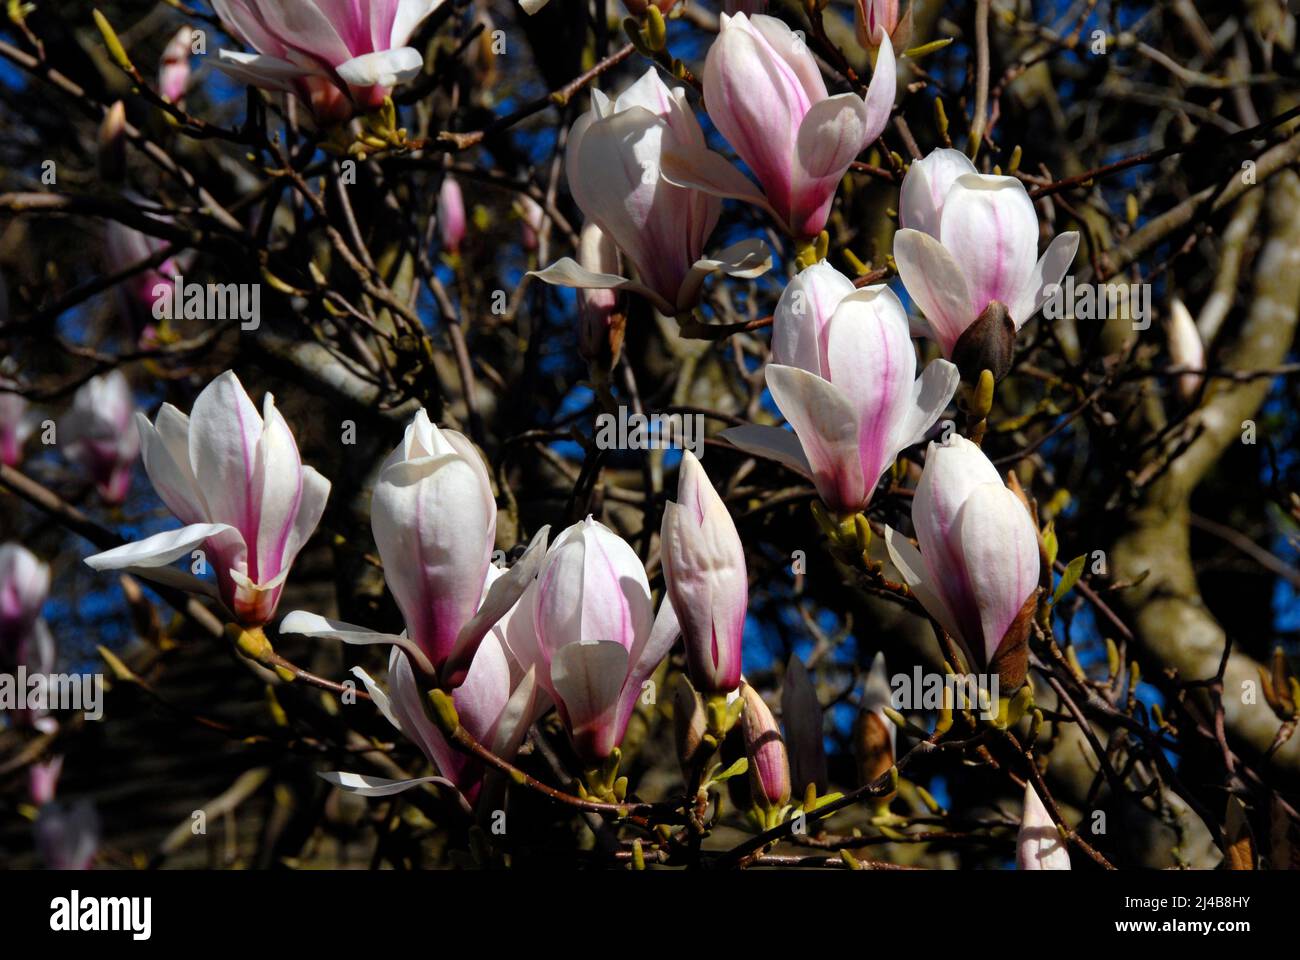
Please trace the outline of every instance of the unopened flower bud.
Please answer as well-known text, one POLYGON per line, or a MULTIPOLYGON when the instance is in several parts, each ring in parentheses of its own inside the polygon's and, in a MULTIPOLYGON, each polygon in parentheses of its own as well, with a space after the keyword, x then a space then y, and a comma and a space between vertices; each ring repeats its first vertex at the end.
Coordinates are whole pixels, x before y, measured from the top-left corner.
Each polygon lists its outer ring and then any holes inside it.
POLYGON ((801 797, 812 783, 819 794, 825 792, 828 782, 824 741, 823 712, 813 683, 802 661, 797 654, 791 653, 782 688, 781 702, 794 785, 801 797))
POLYGON ((742 681, 740 691, 745 703, 741 724, 748 759, 751 790, 755 803, 764 810, 779 809, 789 802, 791 791, 790 772, 785 743, 771 711, 761 696, 748 684, 742 681))
POLYGON ((190 58, 194 32, 192 28, 187 25, 180 28, 164 49, 160 64, 158 80, 159 92, 167 101, 182 107, 190 76, 190 58))
POLYGON ((126 117, 124 103, 120 100, 113 103, 105 114, 100 126, 97 139, 98 151, 98 162, 101 178, 108 181, 116 181, 124 178, 126 167, 126 139, 125 135, 126 117))
POLYGON ((888 771, 895 761, 896 726, 883 711, 890 705, 890 691, 883 654, 877 654, 867 678, 855 729, 853 744, 860 785, 872 783, 888 771))
POLYGON ((1016 329, 1009 312, 1004 304, 998 301, 991 301, 975 320, 959 337, 953 350, 953 360, 961 372, 963 379, 970 383, 977 383, 982 371, 988 369, 993 375, 994 379, 1000 381, 1009 372, 1014 356, 1016 329))

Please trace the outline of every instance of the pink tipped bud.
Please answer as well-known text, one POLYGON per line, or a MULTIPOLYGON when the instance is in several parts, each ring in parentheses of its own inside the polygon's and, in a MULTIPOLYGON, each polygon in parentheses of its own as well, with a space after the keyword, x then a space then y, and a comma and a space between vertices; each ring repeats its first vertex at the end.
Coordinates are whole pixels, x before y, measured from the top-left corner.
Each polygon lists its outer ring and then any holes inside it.
POLYGON ((745 702, 741 725, 749 767, 751 789, 755 803, 764 810, 778 809, 789 802, 791 793, 790 772, 785 743, 771 711, 761 696, 747 683, 741 682, 740 693, 745 702))
POLYGON ((735 689, 740 680, 742 639, 748 599, 747 574, 743 546, 730 515, 699 462, 690 451, 682 453, 677 502, 666 503, 662 528, 662 560, 667 590, 683 632, 690 674, 697 689, 706 694, 725 694, 735 689))
POLYGON ((182 106, 190 78, 190 58, 194 32, 192 28, 187 25, 181 27, 165 47, 159 67, 158 84, 161 95, 170 102, 178 106, 182 106))
POLYGON ((442 247, 447 253, 458 254, 466 232, 466 215, 462 192, 459 184, 452 175, 447 175, 443 180, 438 197, 436 214, 442 247))

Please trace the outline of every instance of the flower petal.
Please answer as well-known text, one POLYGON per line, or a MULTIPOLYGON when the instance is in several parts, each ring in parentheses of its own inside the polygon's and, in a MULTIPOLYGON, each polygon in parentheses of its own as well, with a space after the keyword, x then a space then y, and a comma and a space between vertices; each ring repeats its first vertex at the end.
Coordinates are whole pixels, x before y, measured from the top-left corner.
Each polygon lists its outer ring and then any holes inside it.
POLYGON ((337 66, 336 71, 340 78, 352 86, 362 87, 375 86, 389 88, 418 76, 423 68, 424 60, 419 51, 411 47, 398 48, 368 53, 351 59, 337 66))
POLYGON ((1053 287, 1059 285, 1072 264, 1078 248, 1079 234, 1074 231, 1067 231, 1055 237, 1019 290, 1009 307, 1013 321, 1017 329, 1036 314, 1049 297, 1053 287))
POLYGON ((1032 273, 1037 259, 1038 221, 1033 205, 1022 182, 1014 177, 966 174, 957 178, 946 196, 940 224, 940 240, 962 271, 968 286, 971 317, 978 316, 990 302, 997 301, 1010 306, 1032 273))
POLYGON ((821 497, 832 510, 843 512, 858 510, 866 503, 871 491, 866 489, 858 453, 858 433, 857 414, 843 392, 822 378, 799 368, 770 363, 766 369, 766 382, 776 404, 794 429, 813 472, 813 478, 821 497))
POLYGON ((164 566, 189 553, 204 543, 207 539, 232 530, 229 525, 221 523, 199 523, 160 533, 140 541, 133 542, 87 557, 84 562, 95 570, 121 569, 129 567, 151 567, 164 566))
POLYGON ((773 426, 753 424, 745 424, 722 431, 719 436, 748 454, 773 460, 811 480, 813 476, 813 470, 796 435, 790 430, 773 426))
POLYGON ((433 666, 418 645, 407 637, 373 631, 367 628, 329 619, 307 611, 293 611, 284 617, 278 631, 283 634, 296 634, 319 638, 334 639, 353 645, 390 644, 399 648, 412 658, 422 671, 430 675, 434 674, 433 666))
POLYGON ((923 313, 945 357, 950 357, 957 340, 978 315, 970 311, 971 298, 965 278, 958 264, 938 240, 917 230, 901 229, 894 236, 894 255, 899 274, 911 298, 923 313))

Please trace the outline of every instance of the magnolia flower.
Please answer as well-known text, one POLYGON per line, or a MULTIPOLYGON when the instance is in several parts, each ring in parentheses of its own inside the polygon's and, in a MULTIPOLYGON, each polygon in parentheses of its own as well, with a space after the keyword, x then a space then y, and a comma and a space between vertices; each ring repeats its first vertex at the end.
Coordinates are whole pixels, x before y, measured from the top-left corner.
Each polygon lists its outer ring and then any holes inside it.
POLYGON ((781 21, 769 16, 721 15, 721 31, 707 54, 703 80, 705 100, 710 118, 761 183, 762 191, 715 152, 674 152, 663 161, 666 179, 720 196, 737 198, 764 207, 795 238, 814 237, 824 229, 838 184, 860 151, 879 136, 892 110, 895 88, 894 52, 883 46, 865 100, 852 92, 830 97, 815 59, 802 38, 781 21))
POLYGON ((63 755, 55 755, 48 761, 32 763, 28 771, 28 791, 31 804, 38 809, 54 800, 64 760, 63 755))
POLYGON ((879 480, 904 448, 919 442, 948 405, 960 378, 955 366, 937 359, 916 379, 916 358, 905 311, 894 293, 883 285, 854 290, 850 281, 824 262, 803 270, 784 292, 776 308, 773 329, 773 361, 766 368, 766 383, 778 408, 794 429, 797 441, 781 428, 748 425, 723 431, 722 437, 748 452, 773 458, 812 479, 825 505, 840 514, 857 512, 867 505, 879 480))
POLYGON ((781 696, 781 708, 794 787, 801 799, 811 783, 819 794, 824 793, 829 782, 824 742, 824 714, 812 679, 798 653, 791 653, 782 685, 781 696))
MULTIPOLYGON (((583 358, 611 367, 617 358, 622 343, 623 326, 616 321, 619 294, 613 289, 590 288, 578 290, 579 318, 578 349, 583 358)), ((620 258, 616 245, 595 223, 587 222, 579 235, 578 263, 584 269, 594 273, 617 274, 620 269, 620 258)))
POLYGON ((129 488, 133 465, 140 451, 140 435, 134 427, 135 404, 128 381, 119 369, 93 378, 78 390, 62 427, 65 454, 68 460, 79 465, 90 474, 101 497, 106 503, 116 505, 124 501, 129 488))
MULTIPOLYGON (((157 266, 135 272, 118 286, 119 306, 135 333, 143 333, 154 321, 155 306, 158 301, 172 296, 171 285, 180 270, 174 258, 169 257, 157 266)), ((104 234, 104 266, 108 273, 115 274, 129 270, 159 254, 167 244, 163 241, 115 221, 109 221, 104 234)))
POLYGON ((885 712, 885 708, 891 706, 891 692, 883 653, 877 653, 864 683, 854 740, 854 752, 857 761, 860 785, 865 785, 873 782, 888 771, 895 761, 897 728, 885 712))
POLYGON ((539 241, 539 235, 546 221, 546 214, 542 206, 528 194, 521 193, 512 206, 520 220, 521 242, 523 249, 529 252, 535 251, 538 247, 539 241))
MULTIPOLYGON (((53 673, 56 663, 56 649, 54 639, 41 615, 50 587, 50 572, 48 567, 26 548, 16 543, 0 544, 0 673, 24 667, 30 675, 53 673)), ((10 711, 10 720, 18 727, 30 726, 48 734, 58 729, 57 723, 44 708, 30 709, 20 707, 10 711)))
POLYGON ((28 661, 40 622, 40 615, 49 592, 50 580, 50 568, 22 545, 11 542, 0 544, 0 667, 12 667, 28 661))
POLYGON ((673 604, 664 601, 655 617, 648 581, 640 559, 626 541, 590 517, 564 530, 547 553, 541 569, 513 615, 506 636, 509 648, 524 669, 536 668, 538 683, 554 702, 577 754, 586 763, 597 765, 609 758, 624 736, 643 685, 669 651, 679 632, 673 604))
POLYGON ((863 49, 874 50, 887 42, 895 54, 903 52, 911 36, 912 16, 910 3, 906 12, 900 17, 899 0, 855 0, 854 6, 856 39, 863 49))
POLYGON ((748 768, 752 799, 764 811, 779 811, 789 802, 791 794, 791 778, 785 743, 770 709, 762 697, 749 684, 741 681, 740 692, 745 704, 741 719, 742 734, 749 764, 748 768))
POLYGON ((100 820, 92 801, 83 797, 70 805, 56 801, 45 804, 40 808, 33 828, 37 847, 47 868, 57 870, 88 870, 92 867, 100 843, 100 820))
POLYGON ((208 593, 211 586, 165 566, 201 547, 215 571, 218 597, 241 624, 257 627, 272 619, 293 560, 319 524, 331 486, 314 468, 302 464, 295 438, 267 392, 261 417, 233 371, 222 373, 198 395, 189 418, 170 404, 163 404, 153 425, 139 412, 135 417, 142 441, 144 465, 157 494, 184 526, 89 557, 85 562, 94 569, 126 569, 150 578, 208 593))
POLYGON ((1017 841, 1016 864, 1018 870, 1070 870, 1071 866, 1068 849, 1051 817, 1033 786, 1032 782, 1026 782, 1022 819, 1017 841))
POLYGON ((968 156, 960 150, 949 148, 932 149, 923 159, 914 160, 909 166, 900 189, 899 222, 902 227, 921 231, 939 239, 941 217, 945 198, 958 177, 967 174, 977 174, 978 170, 968 156))
POLYGON ((221 49, 218 67, 238 81, 265 89, 294 93, 311 108, 318 121, 325 123, 348 120, 355 112, 367 112, 379 108, 394 86, 418 75, 423 66, 422 53, 407 44, 418 25, 438 8, 444 0, 371 0, 367 3, 346 3, 333 0, 212 0, 215 9, 232 36, 258 52, 254 54, 221 49))
POLYGON ((920 550, 887 526, 886 542, 889 555, 920 603, 949 636, 964 647, 971 662, 999 673, 1006 689, 1018 688, 1024 678, 1025 640, 1039 577, 1040 559, 1037 533, 1026 506, 1005 486, 995 467, 975 444, 956 434, 943 444, 931 442, 912 504, 912 519, 920 550))
MULTIPOLYGON (((390 655, 387 694, 359 666, 351 671, 363 682, 373 701, 390 723, 419 747, 438 775, 398 781, 349 773, 324 773, 321 777, 347 790, 366 796, 386 796, 428 781, 451 786, 471 803, 478 796, 484 771, 481 765, 448 742, 442 731, 431 719, 423 701, 425 697, 406 653, 394 646, 390 655)), ((493 628, 478 647, 463 683, 451 695, 462 726, 477 740, 498 756, 508 760, 514 756, 527 730, 547 703, 537 687, 534 670, 522 671, 503 643, 510 617, 509 612, 493 628)), ((507 572, 491 568, 489 585, 507 572)))
POLYGON ((487 591, 495 543, 497 510, 486 465, 470 441, 457 431, 438 429, 421 408, 406 428, 404 439, 381 465, 371 504, 371 528, 383 562, 385 580, 405 620, 405 636, 395 636, 297 611, 286 616, 279 631, 334 638, 350 643, 393 643, 407 652, 415 666, 427 674, 436 674, 448 689, 463 682, 481 640, 511 608, 535 575, 543 556, 549 528, 543 527, 521 559, 487 591))
POLYGON ((628 289, 648 298, 659 312, 669 317, 687 311, 698 301, 703 280, 711 273, 720 271, 738 277, 755 277, 770 267, 770 255, 762 241, 747 239, 721 252, 716 259, 701 259, 702 251, 720 216, 721 201, 705 193, 668 183, 659 177, 665 156, 673 151, 692 158, 708 155, 700 125, 689 108, 683 87, 667 88, 653 66, 613 101, 599 90, 593 90, 591 110, 573 124, 566 149, 566 172, 572 197, 588 221, 597 225, 617 246, 637 270, 638 281, 585 268, 567 257, 533 274, 547 283, 580 288, 628 289))
POLYGON ((1173 365, 1186 368, 1188 372, 1180 374, 1176 381, 1179 396, 1186 402, 1192 402, 1202 381, 1200 372, 1205 370, 1205 348, 1198 328, 1188 309, 1181 299, 1173 298, 1167 331, 1170 359, 1173 365))
POLYGON ((901 280, 926 319, 925 332, 939 343, 945 357, 956 358, 968 375, 979 375, 977 367, 990 369, 1000 378, 1009 366, 1016 331, 1038 311, 1067 272, 1077 250, 1079 235, 1072 231, 1058 234, 1040 259, 1037 254, 1039 227, 1037 215, 1023 183, 1014 177, 980 175, 957 151, 943 150, 913 164, 904 180, 900 202, 900 222, 905 226, 895 234, 894 254, 901 280), (975 342, 962 336, 971 328, 975 342), (962 363, 962 354, 969 354, 970 363, 962 363))
POLYGON ((190 60, 194 31, 189 25, 181 27, 165 47, 160 64, 158 80, 159 91, 165 99, 177 105, 182 105, 187 90, 190 74, 190 60))
POLYGON ((7 466, 16 467, 23 459, 23 448, 34 427, 33 419, 28 415, 28 403, 22 395, 14 393, 0 392, 0 462, 7 466))
POLYGON ((735 689, 741 678, 742 637, 748 601, 747 573, 743 547, 731 517, 697 458, 689 451, 683 451, 676 500, 665 503, 661 537, 661 554, 668 599, 672 603, 683 633, 690 675, 696 688, 704 694, 725 694, 735 689))
POLYGON ((438 195, 436 207, 436 219, 443 250, 451 254, 457 254, 466 233, 466 214, 462 192, 458 181, 448 173, 443 179, 438 195))

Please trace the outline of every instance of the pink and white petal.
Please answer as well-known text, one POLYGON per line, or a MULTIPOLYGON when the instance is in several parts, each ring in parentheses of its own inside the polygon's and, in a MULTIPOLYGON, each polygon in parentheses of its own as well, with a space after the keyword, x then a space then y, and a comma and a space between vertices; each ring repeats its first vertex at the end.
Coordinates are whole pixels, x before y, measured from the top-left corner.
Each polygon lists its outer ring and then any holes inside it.
POLYGON ((256 446, 254 468, 251 490, 253 498, 256 542, 253 546, 256 565, 249 573, 253 580, 260 582, 268 580, 287 568, 289 562, 285 556, 299 510, 302 493, 302 465, 296 442, 288 425, 275 406, 273 397, 269 392, 264 396, 262 417, 263 427, 256 446))
POLYGON ((406 45, 413 33, 420 24, 447 0, 398 0, 390 32, 387 38, 389 47, 398 47, 406 45))
POLYGON ((946 196, 940 224, 940 241, 961 269, 967 283, 971 316, 978 316, 991 301, 998 301, 1009 307, 1033 271, 1037 259, 1038 221, 1033 205, 1022 182, 1014 177, 966 174, 957 178, 946 196))
POLYGON ((556 652, 551 665, 551 680, 556 694, 562 704, 574 742, 593 744, 600 756, 605 756, 615 744, 615 728, 621 691, 628 673, 629 653, 622 644, 610 640, 591 643, 570 643, 556 652))
POLYGON ((824 331, 830 382, 843 393, 857 415, 858 433, 857 450, 866 489, 872 489, 899 452, 893 445, 899 424, 908 415, 915 379, 915 351, 904 310, 896 295, 887 286, 879 285, 857 290, 842 300, 824 331))
POLYGON ((790 430, 773 426, 754 424, 744 424, 720 432, 720 437, 748 454, 772 460, 811 480, 813 476, 813 470, 796 435, 790 430))
POLYGON ((513 758, 529 728, 546 707, 548 699, 537 680, 538 667, 534 666, 529 668, 517 684, 497 719, 488 741, 488 746, 495 754, 508 760, 513 758))
POLYGON ((171 566, 133 566, 121 568, 122 572, 159 585, 220 601, 221 599, 217 583, 209 580, 204 580, 185 570, 171 566))
POLYGON ((163 532, 140 541, 130 543, 87 557, 84 562, 94 570, 122 569, 130 567, 160 567, 171 563, 202 545, 207 539, 232 530, 229 525, 220 523, 198 523, 188 525, 179 529, 163 532))
POLYGON ((466 670, 472 671, 473 652, 493 626, 509 613, 537 577, 546 555, 550 526, 546 525, 537 531, 525 552, 508 571, 498 575, 487 590, 481 605, 474 615, 463 626, 457 638, 456 645, 443 666, 443 683, 449 687, 455 687, 463 678, 466 670))
POLYGON ((899 274, 909 295, 924 315, 945 357, 950 357, 957 340, 978 315, 970 310, 971 299, 969 289, 961 269, 951 255, 938 240, 917 230, 901 229, 895 235, 893 252, 899 274))
POLYGON ((796 136, 795 157, 791 178, 789 229, 794 236, 814 236, 824 228, 834 195, 847 169, 867 142, 867 106, 857 95, 847 93, 828 98, 813 105, 801 122, 796 136))
POLYGON ((250 0, 213 0, 213 7, 232 37, 252 47, 260 53, 282 58, 287 52, 282 42, 269 32, 250 6, 250 0))
POLYGON ((584 268, 571 258, 564 257, 544 269, 530 272, 526 276, 533 276, 549 284, 579 289, 604 289, 625 290, 646 297, 664 316, 673 316, 676 312, 675 306, 653 291, 641 284, 623 277, 612 274, 596 273, 584 268))
POLYGON ((401 780, 393 780, 375 776, 339 771, 317 773, 321 778, 347 792, 367 797, 385 797, 405 791, 425 783, 435 783, 456 792, 456 786, 443 776, 430 776, 401 780))
POLYGON ((386 691, 377 684, 361 666, 353 666, 350 671, 355 676, 361 680, 374 705, 393 727, 403 733, 401 723, 394 711, 386 691))
POLYGON ((761 189, 719 153, 705 149, 680 149, 663 151, 660 161, 660 177, 671 185, 697 190, 722 199, 736 199, 764 209, 778 221, 784 223, 784 215, 777 212, 761 189))
POLYGON ((678 294, 677 307, 682 310, 688 310, 698 301, 700 289, 706 277, 715 272, 742 279, 750 279, 760 276, 770 269, 772 261, 771 251, 763 241, 757 238, 748 238, 726 248, 711 258, 701 258, 693 264, 686 277, 678 294))
POLYGON ((432 665, 416 643, 406 637, 374 631, 367 628, 329 619, 307 611, 293 611, 284 617, 279 627, 279 633, 302 635, 316 638, 333 639, 352 645, 390 644, 400 649, 413 659, 423 672, 430 675, 434 673, 432 665))
MULTIPOLYGON (((810 98, 803 85, 803 80, 757 31, 735 28, 748 26, 742 15, 736 16, 730 28, 724 26, 706 57, 703 84, 710 120, 763 185, 764 192, 780 223, 787 223, 790 204, 793 157, 798 125, 813 101, 824 97, 824 84, 820 95, 810 98)), ((794 43, 792 33, 789 39, 779 38, 777 44, 789 51, 794 43)), ((774 20, 775 27, 789 33, 789 28, 774 20)))
POLYGON ((263 430, 263 421, 234 372, 226 371, 213 380, 196 398, 191 415, 189 435, 189 448, 191 467, 209 510, 209 517, 213 522, 227 523, 239 530, 250 545, 256 535, 256 517, 250 510, 258 444, 263 430))
POLYGON ((511 676, 509 659, 504 646, 495 634, 489 633, 479 646, 463 682, 455 689, 454 702, 462 724, 471 735, 481 742, 487 743, 495 725, 511 694, 511 676))
POLYGON ((654 621, 654 610, 643 562, 627 541, 602 524, 589 517, 584 523, 582 535, 586 547, 582 601, 581 637, 585 640, 615 640, 630 651, 634 651, 638 641, 649 633, 654 621))
POLYGON ((1021 501, 1000 482, 977 485, 965 500, 958 523, 958 537, 966 568, 979 610, 986 662, 990 662, 1005 634, 1038 584, 1040 561, 1037 534, 1028 512, 1021 501))
POLYGON ((840 512, 854 511, 864 507, 871 491, 866 488, 858 452, 858 431, 857 414, 844 393, 822 378, 798 368, 769 364, 766 369, 766 382, 776 404, 793 428, 812 469, 814 482, 822 498, 831 509, 840 512))
POLYGON ((885 532, 886 549, 893 564, 924 609, 952 636, 960 639, 962 635, 956 618, 947 603, 941 587, 933 581, 928 567, 920 552, 908 539, 886 525, 885 532))
POLYGON ((841 300, 855 290, 854 282, 824 260, 804 269, 793 278, 782 293, 775 309, 771 342, 773 362, 801 368, 823 377, 827 376, 822 335, 823 329, 841 300))
POLYGON ((808 102, 813 102, 826 98, 827 91, 817 62, 808 49, 805 35, 801 31, 797 33, 782 20, 768 15, 758 14, 748 17, 750 32, 756 36, 789 67, 808 102))
POLYGON ((466 756, 451 746, 439 727, 434 724, 425 706, 424 692, 414 673, 411 660, 397 647, 390 652, 388 676, 391 709, 405 735, 415 743, 439 772, 455 780, 466 763, 466 756))
POLYGON ((1079 234, 1073 230, 1056 235, 1015 297, 1014 302, 1008 305, 1013 320, 1017 329, 1034 316, 1050 296, 1053 288, 1059 286, 1074 260, 1079 244, 1079 234))
POLYGON ((870 143, 877 139, 888 122, 892 112, 896 91, 896 60, 891 44, 883 42, 865 98, 867 117, 865 142, 870 143))
POLYGON ((933 150, 926 157, 911 164, 900 188, 899 219, 901 227, 919 230, 938 239, 940 230, 940 219, 946 194, 958 177, 968 173, 978 173, 977 169, 967 155, 959 150, 947 148, 933 150))
POLYGON ((290 42, 295 52, 324 64, 336 65, 349 59, 354 54, 335 25, 314 0, 279 0, 275 3, 257 2, 257 14, 263 19, 271 33, 290 42))
POLYGON ((293 81, 309 74, 308 70, 297 64, 271 56, 223 49, 219 51, 219 58, 215 65, 221 71, 240 83, 266 89, 290 92, 294 90, 293 81))
POLYGON ((376 86, 389 88, 418 76, 423 68, 424 60, 419 51, 411 47, 398 48, 368 53, 351 59, 337 66, 336 71, 341 79, 353 86, 361 87, 376 86))
POLYGON ((619 699, 616 725, 620 734, 624 731, 637 702, 642 685, 655 671, 671 650, 681 632, 680 624, 675 608, 665 595, 661 603, 652 628, 639 640, 630 653, 628 670, 619 699))
POLYGON ((940 358, 930 363, 914 383, 911 400, 906 415, 898 421, 893 444, 898 452, 920 442, 946 410, 960 382, 960 373, 957 367, 948 361, 940 358))
MULTIPOLYGON (((171 512, 183 523, 191 524, 206 520, 206 509, 194 485, 186 451, 184 461, 178 462, 161 433, 142 413, 136 412, 136 425, 141 442, 143 464, 155 490, 171 512)), ((160 410, 158 422, 163 423, 163 414, 160 410)))
POLYGON ((314 532, 323 514, 331 489, 331 482, 312 467, 303 465, 301 473, 302 481, 302 490, 297 513, 283 555, 283 566, 286 570, 314 532))

